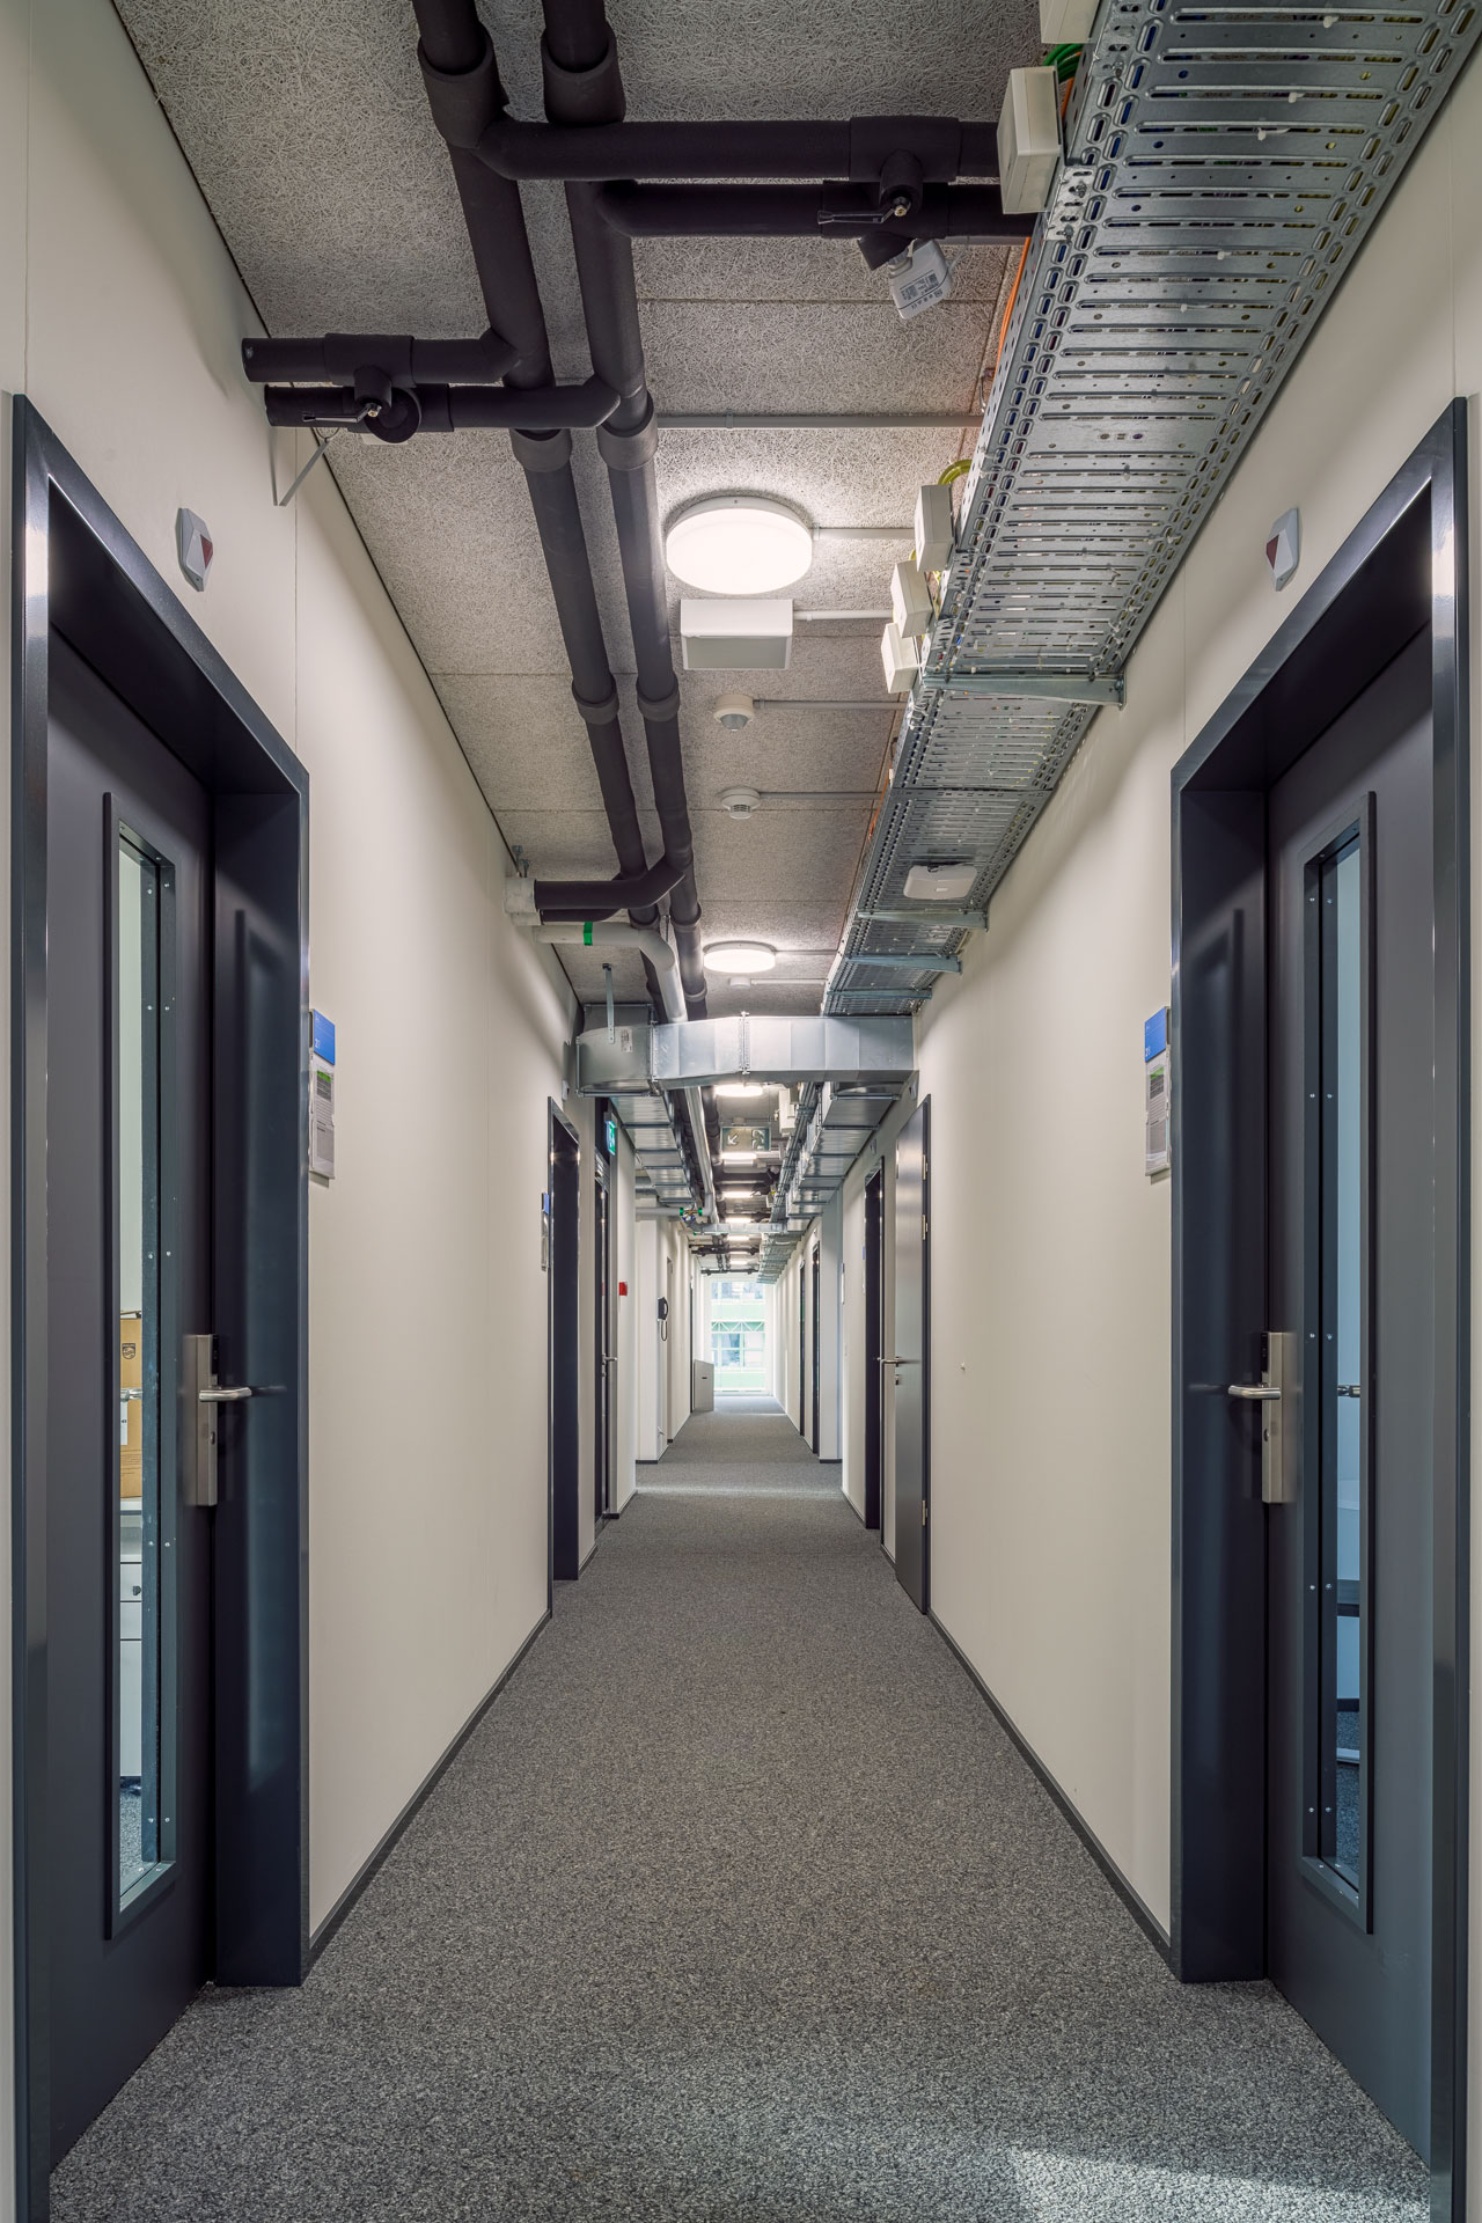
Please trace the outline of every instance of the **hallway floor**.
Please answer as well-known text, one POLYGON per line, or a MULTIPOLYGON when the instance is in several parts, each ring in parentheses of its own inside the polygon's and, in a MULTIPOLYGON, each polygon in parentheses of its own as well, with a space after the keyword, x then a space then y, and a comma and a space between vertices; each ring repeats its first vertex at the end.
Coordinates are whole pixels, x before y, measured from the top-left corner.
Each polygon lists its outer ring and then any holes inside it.
POLYGON ((56 2173, 55 2223, 450 2223, 463 2218, 586 2218, 639 2223, 1142 2223, 1275 2223, 1422 2223, 1428 2202, 1421 2166, 1291 2010, 1266 1986, 1181 1988, 1111 1891, 934 1629, 911 1609, 878 1548, 776 1407, 694 1419, 643 1487, 337 1936, 299 1993, 206 1993, 56 2173))

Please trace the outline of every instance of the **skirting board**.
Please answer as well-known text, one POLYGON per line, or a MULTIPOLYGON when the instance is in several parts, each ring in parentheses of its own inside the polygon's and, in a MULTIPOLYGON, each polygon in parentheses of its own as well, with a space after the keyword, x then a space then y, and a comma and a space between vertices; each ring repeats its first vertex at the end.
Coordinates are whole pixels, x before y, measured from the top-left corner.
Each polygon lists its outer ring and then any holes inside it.
POLYGON ((409 1800, 320 1925, 310 1935, 309 1957, 311 1966, 340 1927, 434 1788, 489 1710, 552 1617, 546 1609, 510 1661, 409 1800))
POLYGON ((1004 1710, 966 1655, 932 1611, 928 1617, 1015 1747, 1023 1757, 1162 1958, 1172 1967, 1170 1937, 1004 1710))

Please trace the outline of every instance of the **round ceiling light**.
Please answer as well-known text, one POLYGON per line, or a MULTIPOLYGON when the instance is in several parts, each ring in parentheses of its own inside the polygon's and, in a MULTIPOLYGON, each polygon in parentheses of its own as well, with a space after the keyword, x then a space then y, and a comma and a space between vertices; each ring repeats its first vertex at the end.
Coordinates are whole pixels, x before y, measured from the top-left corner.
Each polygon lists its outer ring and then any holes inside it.
POLYGON ((728 495, 703 498, 682 508, 666 528, 665 551, 669 568, 681 582, 706 592, 734 596, 774 594, 803 578, 813 560, 813 532, 808 522, 786 503, 762 496, 728 495))
POLYGON ((771 971, 777 963, 777 952, 773 946, 756 941, 730 940, 708 943, 703 949, 705 969, 736 979, 740 979, 771 971))

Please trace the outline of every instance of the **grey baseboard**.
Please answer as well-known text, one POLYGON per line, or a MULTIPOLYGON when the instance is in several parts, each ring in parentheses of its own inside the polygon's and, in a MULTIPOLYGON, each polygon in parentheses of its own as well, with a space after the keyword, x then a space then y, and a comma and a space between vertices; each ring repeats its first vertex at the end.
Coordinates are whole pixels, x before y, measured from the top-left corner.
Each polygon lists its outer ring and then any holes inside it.
POLYGON ((928 1617, 1021 1756, 1024 1758, 1120 1898, 1168 1965, 1173 1966, 1170 1937, 1005 1711, 962 1650, 933 1611, 928 1617))
POLYGON ((319 1926, 310 1934, 309 1959, 311 1966, 336 1933, 436 1785, 520 1665, 552 1615, 546 1609, 508 1664, 433 1766, 319 1926))

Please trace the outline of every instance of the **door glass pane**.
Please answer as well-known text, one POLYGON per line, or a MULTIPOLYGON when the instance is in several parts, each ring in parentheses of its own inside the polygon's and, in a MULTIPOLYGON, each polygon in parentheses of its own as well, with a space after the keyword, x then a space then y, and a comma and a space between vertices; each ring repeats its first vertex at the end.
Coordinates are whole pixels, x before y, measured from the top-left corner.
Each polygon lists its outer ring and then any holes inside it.
POLYGON ((118 1892, 122 1902, 162 1860, 161 1434, 160 1301, 160 867, 123 838, 118 855, 116 1050, 117 1095, 116 1154, 119 1421, 116 1471, 111 1479, 117 1502, 117 1677, 115 1719, 119 1824, 118 1892))
POLYGON ((1365 1224, 1363 1182, 1367 1042, 1363 1025, 1363 917, 1360 843, 1356 837, 1319 867, 1321 915, 1321 1333, 1319 1646, 1320 1857, 1356 1890, 1361 1884, 1365 1849, 1367 1588, 1364 1563, 1369 1479, 1363 1420, 1366 1393, 1364 1343, 1365 1224))

